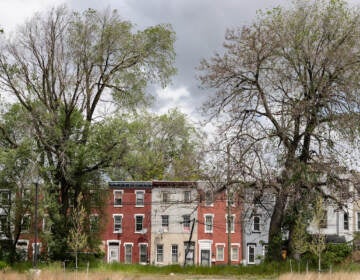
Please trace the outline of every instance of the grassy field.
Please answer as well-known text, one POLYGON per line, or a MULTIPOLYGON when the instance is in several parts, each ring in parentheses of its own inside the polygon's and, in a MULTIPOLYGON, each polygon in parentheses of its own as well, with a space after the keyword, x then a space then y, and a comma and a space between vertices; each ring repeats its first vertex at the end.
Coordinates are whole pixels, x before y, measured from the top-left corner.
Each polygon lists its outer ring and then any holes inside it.
POLYGON ((260 276, 250 275, 225 276, 217 275, 201 275, 179 274, 164 275, 162 274, 146 274, 115 272, 81 272, 77 273, 73 272, 53 271, 45 271, 40 272, 37 276, 35 273, 29 271, 23 273, 7 271, 0 274, 0 279, 3 280, 183 280, 202 280, 209 279, 213 280, 228 279, 253 280, 330 280, 355 280, 360 279, 360 273, 352 273, 342 272, 318 274, 318 273, 299 274, 293 273, 284 274, 279 276, 268 276, 264 275, 260 276))

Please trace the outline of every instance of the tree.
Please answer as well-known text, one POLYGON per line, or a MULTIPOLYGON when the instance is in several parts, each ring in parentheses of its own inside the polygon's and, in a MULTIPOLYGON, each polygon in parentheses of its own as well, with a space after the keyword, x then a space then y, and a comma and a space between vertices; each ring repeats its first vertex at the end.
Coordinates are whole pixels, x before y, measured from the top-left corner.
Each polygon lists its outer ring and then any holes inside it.
POLYGON ((87 234, 85 230, 85 220, 87 216, 86 213, 85 209, 81 202, 83 198, 82 198, 81 194, 78 198, 78 204, 77 202, 78 207, 73 209, 72 216, 72 220, 73 226, 70 230, 69 235, 67 241, 68 242, 68 246, 72 249, 74 254, 75 254, 75 266, 77 270, 78 268, 78 255, 85 247, 86 249, 88 235, 87 234))
POLYGON ((33 204, 33 195, 34 183, 37 178, 36 158, 32 150, 34 142, 31 138, 29 129, 24 121, 24 115, 20 105, 14 103, 6 113, 1 116, 0 125, 0 161, 1 165, 0 176, 0 187, 7 195, 5 200, 0 202, 0 209, 2 221, 1 228, 5 238, 1 240, 0 247, 4 258, 11 263, 15 262, 19 257, 16 250, 16 246, 21 234, 25 234, 32 231, 33 227, 29 228, 32 222, 33 204))
POLYGON ((321 257, 322 253, 326 248, 326 243, 325 234, 322 233, 322 229, 323 225, 322 224, 324 219, 324 215, 326 215, 326 212, 324 210, 324 202, 321 196, 318 196, 315 201, 313 209, 313 222, 312 222, 315 227, 316 232, 313 234, 311 243, 309 244, 309 248, 311 252, 315 254, 318 258, 318 271, 321 272, 321 257))
MULTIPOLYGON (((347 191, 348 182, 338 175, 346 173, 344 159, 345 153, 339 152, 338 140, 350 143, 356 135, 351 127, 358 127, 360 105, 358 91, 360 62, 357 58, 360 53, 359 45, 360 35, 359 23, 360 19, 358 10, 349 8, 344 1, 319 1, 296 1, 290 9, 276 8, 265 13, 260 13, 252 25, 226 31, 223 55, 218 53, 211 59, 202 61, 200 66, 202 86, 217 90, 205 106, 211 118, 218 117, 221 122, 220 131, 222 139, 236 148, 236 168, 244 180, 269 189, 274 193, 275 203, 269 229, 269 255, 274 259, 280 259, 281 244, 275 241, 280 239, 279 230, 283 225, 287 210, 297 208, 302 203, 306 205, 309 192, 336 200, 336 194, 347 191), (324 186, 328 188, 329 192, 324 193, 324 186)), ((298 211, 294 211, 293 219, 289 223, 290 238, 292 233, 298 211)))
POLYGON ((148 82, 159 82, 164 86, 175 71, 173 67, 174 55, 173 47, 174 33, 168 25, 159 25, 140 31, 132 32, 131 22, 122 21, 116 11, 101 13, 90 9, 82 13, 73 13, 65 7, 51 9, 47 14, 37 14, 10 38, 3 38, 0 56, 0 85, 4 94, 16 98, 23 108, 35 142, 35 152, 41 176, 50 199, 49 216, 53 223, 52 232, 53 245, 50 249, 52 257, 56 259, 63 258, 66 251, 66 238, 71 226, 68 221, 69 205, 76 205, 79 194, 87 195, 92 187, 94 191, 101 186, 101 172, 115 161, 120 161, 127 148, 126 141, 121 130, 116 127, 116 121, 104 118, 99 109, 110 101, 114 103, 117 111, 135 110, 140 104, 147 103, 148 97, 143 93, 148 82))
POLYGON ((184 114, 175 109, 170 111, 166 114, 158 116, 147 113, 128 117, 128 120, 124 119, 124 127, 127 131, 127 136, 128 152, 124 155, 124 159, 109 172, 112 177, 122 178, 122 180, 150 180, 154 179, 161 180, 197 180, 200 176, 200 163, 202 158, 200 141, 200 135, 193 125, 189 122, 184 114))

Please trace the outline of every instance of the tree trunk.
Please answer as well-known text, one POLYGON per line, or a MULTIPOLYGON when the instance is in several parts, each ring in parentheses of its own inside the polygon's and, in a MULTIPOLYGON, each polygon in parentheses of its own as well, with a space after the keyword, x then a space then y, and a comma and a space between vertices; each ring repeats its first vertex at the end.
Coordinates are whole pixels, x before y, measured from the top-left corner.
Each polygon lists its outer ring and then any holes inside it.
POLYGON ((269 241, 268 254, 269 259, 277 261, 281 260, 282 239, 281 230, 287 200, 287 196, 284 190, 281 190, 276 197, 273 214, 272 214, 270 223, 268 241, 269 241))

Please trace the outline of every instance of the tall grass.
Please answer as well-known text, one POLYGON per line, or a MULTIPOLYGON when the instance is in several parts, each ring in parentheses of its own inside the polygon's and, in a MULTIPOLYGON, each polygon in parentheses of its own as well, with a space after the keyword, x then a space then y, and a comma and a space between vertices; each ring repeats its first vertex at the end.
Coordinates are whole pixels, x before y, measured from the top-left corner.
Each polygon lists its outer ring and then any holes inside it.
POLYGON ((279 280, 358 280, 360 279, 360 275, 358 273, 344 272, 338 272, 334 273, 328 273, 320 274, 316 273, 300 274, 292 273, 284 274, 279 277, 279 280))

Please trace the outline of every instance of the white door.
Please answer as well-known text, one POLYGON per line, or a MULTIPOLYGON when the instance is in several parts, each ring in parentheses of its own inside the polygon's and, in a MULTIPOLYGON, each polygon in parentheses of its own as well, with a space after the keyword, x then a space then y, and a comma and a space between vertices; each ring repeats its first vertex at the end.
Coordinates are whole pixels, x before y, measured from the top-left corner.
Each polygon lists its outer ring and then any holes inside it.
POLYGON ((109 263, 114 262, 119 262, 119 245, 109 245, 108 250, 108 261, 109 263))

